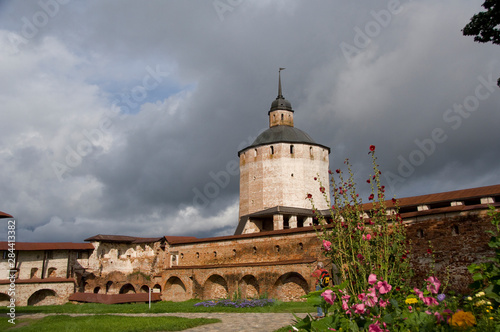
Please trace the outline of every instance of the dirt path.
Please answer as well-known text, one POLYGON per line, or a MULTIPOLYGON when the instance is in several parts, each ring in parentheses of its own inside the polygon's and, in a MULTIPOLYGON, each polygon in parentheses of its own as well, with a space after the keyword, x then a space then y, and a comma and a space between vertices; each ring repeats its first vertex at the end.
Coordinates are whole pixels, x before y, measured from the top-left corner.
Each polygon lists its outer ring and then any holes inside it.
MULTIPOLYGON (((255 331, 266 332, 271 332, 283 327, 292 324, 295 318, 292 313, 161 313, 157 314, 110 314, 113 315, 136 316, 173 316, 189 318, 214 318, 219 319, 223 322, 219 323, 205 325, 185 330, 187 332, 216 332, 220 331, 229 332, 251 332, 255 331)), ((30 318, 37 319, 56 314, 23 314, 18 316, 20 318, 30 318)), ((89 315, 87 314, 64 314, 72 316, 89 315)), ((308 314, 301 313, 296 315, 302 318, 308 314)))

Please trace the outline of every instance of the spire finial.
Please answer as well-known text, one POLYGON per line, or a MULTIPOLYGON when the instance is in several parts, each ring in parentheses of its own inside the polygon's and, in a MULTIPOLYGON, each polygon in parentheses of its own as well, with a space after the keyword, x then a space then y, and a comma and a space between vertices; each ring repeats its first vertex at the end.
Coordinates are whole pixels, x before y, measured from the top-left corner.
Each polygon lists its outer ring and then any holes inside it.
POLYGON ((278 95, 277 99, 284 99, 283 95, 282 95, 281 78, 281 71, 287 69, 285 68, 279 68, 279 80, 278 95))

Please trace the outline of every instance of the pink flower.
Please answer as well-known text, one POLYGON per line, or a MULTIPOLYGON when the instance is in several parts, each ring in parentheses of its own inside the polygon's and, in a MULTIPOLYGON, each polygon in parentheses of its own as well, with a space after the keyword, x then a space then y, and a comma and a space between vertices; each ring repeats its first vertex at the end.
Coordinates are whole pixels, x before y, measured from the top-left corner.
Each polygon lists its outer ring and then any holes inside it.
POLYGON ((439 312, 435 312, 434 314, 436 318, 437 321, 440 322, 444 322, 444 318, 443 317, 439 312))
POLYGON ((379 281, 377 284, 377 289, 380 293, 381 294, 385 294, 389 292, 392 288, 392 286, 385 281, 379 281))
POLYGON ((379 305, 383 308, 384 308, 388 305, 389 301, 390 300, 384 300, 382 298, 379 302, 379 305))
POLYGON ((331 290, 330 289, 326 289, 321 295, 325 300, 328 303, 332 305, 333 305, 336 298, 336 294, 331 290))
POLYGON ((331 242, 326 240, 323 240, 323 246, 325 251, 330 251, 331 249, 331 242))
POLYGON ((354 309, 356 314, 364 314, 366 310, 365 308, 365 304, 356 304, 353 306, 353 310, 354 309))
POLYGON ((375 324, 371 324, 368 331, 371 332, 382 332, 384 331, 380 326, 375 324))
POLYGON ((367 234, 366 236, 364 235, 362 236, 363 240, 369 241, 369 239, 370 241, 372 237, 371 234, 367 234))
POLYGON ((423 292, 416 288, 414 288, 415 293, 418 295, 419 299, 423 300, 424 296, 423 298, 423 292))
POLYGON ((430 306, 435 306, 439 304, 435 298, 431 297, 425 297, 424 299, 423 297, 423 301, 425 305, 430 306))
POLYGON ((371 273, 368 277, 368 282, 371 286, 372 285, 377 282, 377 275, 376 275, 372 273, 372 275, 371 273))
POLYGON ((346 300, 342 300, 342 309, 346 311, 349 309, 348 302, 346 300))
POLYGON ((436 277, 432 276, 425 280, 428 282, 427 289, 431 294, 438 294, 439 289, 441 284, 439 280, 436 277))

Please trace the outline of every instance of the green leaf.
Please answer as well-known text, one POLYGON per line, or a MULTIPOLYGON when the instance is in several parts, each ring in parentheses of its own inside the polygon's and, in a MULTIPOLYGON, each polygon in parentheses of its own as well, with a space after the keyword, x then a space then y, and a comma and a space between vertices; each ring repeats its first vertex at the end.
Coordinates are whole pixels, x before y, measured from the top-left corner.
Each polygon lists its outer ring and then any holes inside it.
POLYGON ((392 324, 394 320, 392 315, 391 314, 387 314, 383 317, 383 321, 386 323, 392 324))
POLYGON ((475 273, 472 277, 474 281, 476 281, 483 280, 484 278, 482 274, 480 273, 475 273))

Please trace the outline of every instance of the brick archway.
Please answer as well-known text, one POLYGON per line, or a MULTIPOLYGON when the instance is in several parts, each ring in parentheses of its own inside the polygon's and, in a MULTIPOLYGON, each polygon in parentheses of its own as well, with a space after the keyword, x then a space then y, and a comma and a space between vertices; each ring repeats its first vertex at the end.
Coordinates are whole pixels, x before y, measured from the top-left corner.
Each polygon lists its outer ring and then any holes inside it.
POLYGON ((203 286, 203 299, 214 299, 227 298, 228 294, 228 288, 226 280, 222 276, 215 274, 209 277, 206 281, 203 286))
POLYGON ((260 288, 257 279, 252 275, 245 275, 240 281, 240 288, 241 294, 243 298, 258 298, 260 293, 260 288))
POLYGON ((178 301, 183 301, 188 299, 187 291, 185 285, 180 278, 176 276, 172 276, 166 281, 164 295, 165 300, 178 301))
POLYGON ((303 276, 299 273, 295 272, 289 272, 279 277, 275 284, 273 288, 273 296, 279 300, 286 302, 293 301, 305 301, 305 299, 301 299, 300 297, 308 293, 309 286, 307 282, 303 276))
POLYGON ((57 304, 57 295, 55 291, 51 289, 42 289, 33 293, 29 298, 27 302, 28 305, 34 305, 32 306, 41 305, 52 305, 57 304))
POLYGON ((10 304, 10 298, 7 294, 3 293, 0 293, 0 306, 6 306, 10 304))
POLYGON ((131 283, 123 285, 120 289, 119 294, 125 294, 136 293, 135 289, 131 283))

